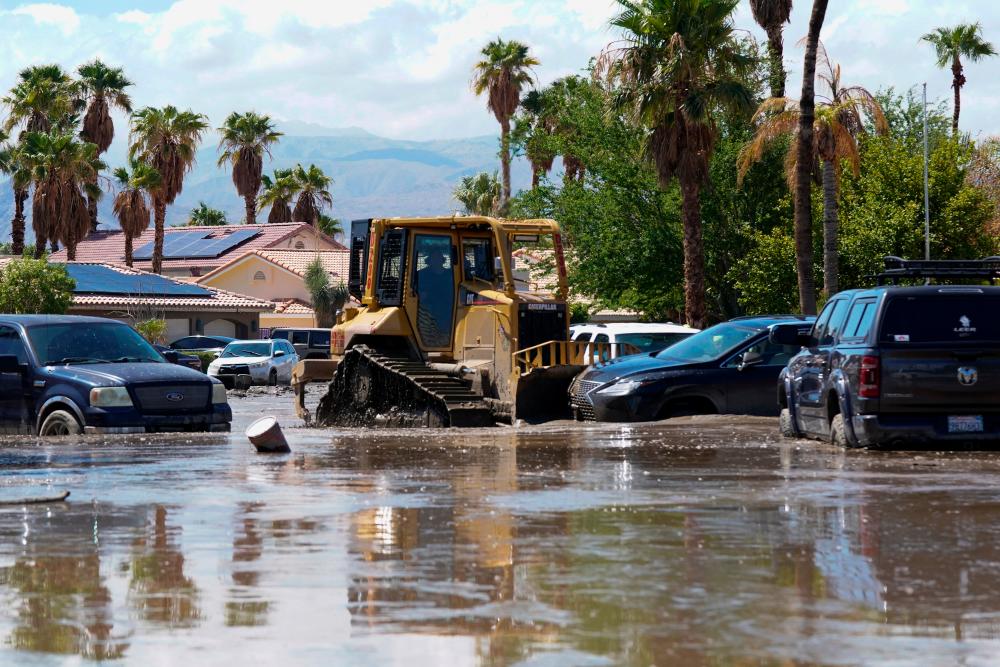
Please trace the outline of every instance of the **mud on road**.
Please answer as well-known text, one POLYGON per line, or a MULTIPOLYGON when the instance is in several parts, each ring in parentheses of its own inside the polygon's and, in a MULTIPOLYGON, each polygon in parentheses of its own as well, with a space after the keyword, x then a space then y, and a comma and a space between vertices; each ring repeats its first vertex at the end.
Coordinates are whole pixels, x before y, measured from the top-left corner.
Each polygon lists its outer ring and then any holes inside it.
POLYGON ((289 396, 265 392, 231 400, 237 416, 233 435, 97 438, 76 442, 0 440, 0 498, 66 489, 73 493, 65 504, 0 508, 0 664, 54 665, 79 659, 127 664, 630 664, 991 664, 1000 650, 1000 460, 992 453, 844 452, 820 443, 780 440, 774 420, 735 417, 687 418, 646 425, 553 424, 460 431, 311 430, 296 425, 289 396), (293 451, 287 455, 257 456, 240 432, 264 414, 279 416, 293 451))

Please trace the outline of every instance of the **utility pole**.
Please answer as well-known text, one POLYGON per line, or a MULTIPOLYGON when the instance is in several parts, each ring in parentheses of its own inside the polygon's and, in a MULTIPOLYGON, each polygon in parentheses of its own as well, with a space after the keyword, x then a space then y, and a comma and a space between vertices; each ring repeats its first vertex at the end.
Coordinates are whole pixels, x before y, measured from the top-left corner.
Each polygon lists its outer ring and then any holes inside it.
POLYGON ((923 141, 924 161, 923 172, 924 184, 925 228, 925 259, 930 261, 930 224, 929 201, 929 182, 928 163, 929 159, 928 138, 927 109, 927 84, 923 83, 923 141))

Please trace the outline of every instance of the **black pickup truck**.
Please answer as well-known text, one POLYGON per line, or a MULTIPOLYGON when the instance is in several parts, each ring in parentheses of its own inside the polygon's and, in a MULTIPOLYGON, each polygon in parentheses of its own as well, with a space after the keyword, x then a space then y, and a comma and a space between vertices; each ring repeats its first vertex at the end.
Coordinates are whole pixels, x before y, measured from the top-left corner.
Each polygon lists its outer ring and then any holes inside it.
MULTIPOLYGON (((1000 443, 1000 287, 982 284, 928 284, 909 287, 883 284, 875 288, 838 293, 826 305, 805 338, 795 326, 780 325, 771 330, 771 342, 789 344, 795 342, 803 346, 779 377, 778 390, 782 435, 826 439, 846 447, 864 447, 954 443, 974 441, 1000 443)), ((922 262, 887 258, 887 271, 879 276, 879 283, 933 278, 973 282, 1000 279, 1000 259, 959 262, 922 262)))

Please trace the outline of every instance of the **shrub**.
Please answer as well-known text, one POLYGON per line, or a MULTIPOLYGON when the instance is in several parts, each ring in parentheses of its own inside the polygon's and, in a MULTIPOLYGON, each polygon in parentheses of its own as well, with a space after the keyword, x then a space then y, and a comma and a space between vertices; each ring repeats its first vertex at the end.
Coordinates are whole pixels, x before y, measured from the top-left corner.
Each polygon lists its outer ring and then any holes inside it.
POLYGON ((24 259, 17 259, 8 263, 0 272, 0 312, 15 314, 65 314, 72 302, 75 282, 68 274, 64 266, 48 263, 44 260, 24 259))

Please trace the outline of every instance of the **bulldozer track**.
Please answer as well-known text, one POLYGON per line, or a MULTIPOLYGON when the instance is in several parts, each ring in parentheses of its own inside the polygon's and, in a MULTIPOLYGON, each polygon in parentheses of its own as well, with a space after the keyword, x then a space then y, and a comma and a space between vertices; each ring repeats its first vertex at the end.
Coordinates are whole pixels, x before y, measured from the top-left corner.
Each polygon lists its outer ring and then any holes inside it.
POLYGON ((320 401, 316 414, 317 424, 323 426, 454 426, 461 427, 492 426, 494 422, 493 412, 482 396, 472 391, 464 381, 404 355, 380 352, 365 346, 357 346, 347 351, 338 366, 328 392, 320 401))

